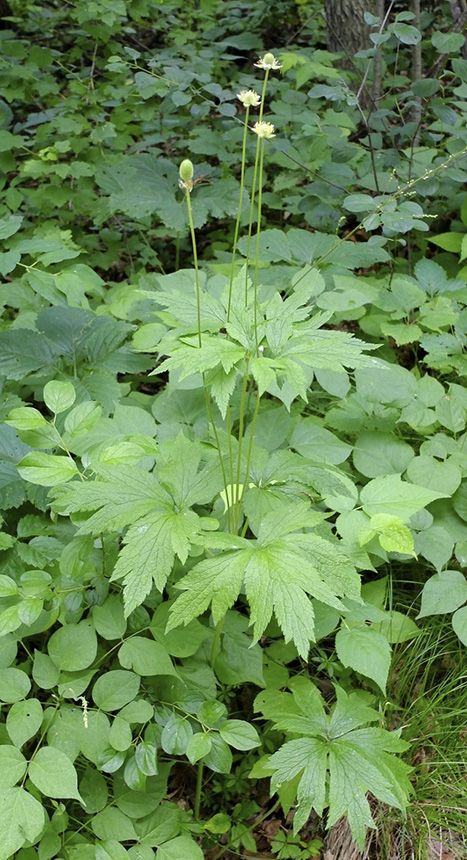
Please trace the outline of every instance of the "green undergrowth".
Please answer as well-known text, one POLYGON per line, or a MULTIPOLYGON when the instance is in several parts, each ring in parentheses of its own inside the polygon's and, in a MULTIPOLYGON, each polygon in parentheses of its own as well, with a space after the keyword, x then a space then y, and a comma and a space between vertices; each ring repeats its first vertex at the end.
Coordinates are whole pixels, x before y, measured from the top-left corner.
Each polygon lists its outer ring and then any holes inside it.
POLYGON ((0 227, 3 312, 0 337, 0 860, 232 860, 236 857, 319 858, 345 819, 356 847, 375 859, 429 857, 432 839, 462 852, 461 750, 465 727, 463 649, 467 641, 467 413, 466 122, 467 61, 461 55, 465 37, 451 24, 449 3, 428 5, 419 22, 399 3, 384 22, 367 13, 368 45, 350 64, 327 48, 322 3, 160 4, 137 0, 21 6, 12 0, 0 34, 0 227), (420 45, 423 76, 414 74, 411 58, 420 45))

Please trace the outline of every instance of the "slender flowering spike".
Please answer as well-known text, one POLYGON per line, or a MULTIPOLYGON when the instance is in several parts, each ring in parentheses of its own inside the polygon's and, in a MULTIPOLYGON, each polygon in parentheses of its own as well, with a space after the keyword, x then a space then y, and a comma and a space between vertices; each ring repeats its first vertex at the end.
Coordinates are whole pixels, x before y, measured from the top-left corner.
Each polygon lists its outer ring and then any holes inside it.
POLYGON ((245 107, 256 107, 260 104, 261 98, 259 94, 252 90, 243 90, 237 94, 237 97, 245 107))
POLYGON ((268 52, 261 58, 260 58, 258 62, 253 65, 264 70, 281 70, 282 66, 275 57, 272 53, 268 52))
POLYGON ((253 128, 253 132, 257 134, 259 138, 270 139, 275 136, 275 128, 273 124, 269 122, 263 121, 261 122, 256 122, 253 128))
POLYGON ((184 159, 181 163, 179 169, 179 175, 180 179, 179 184, 181 188, 190 192, 193 187, 193 178, 194 170, 192 162, 188 159, 184 159))

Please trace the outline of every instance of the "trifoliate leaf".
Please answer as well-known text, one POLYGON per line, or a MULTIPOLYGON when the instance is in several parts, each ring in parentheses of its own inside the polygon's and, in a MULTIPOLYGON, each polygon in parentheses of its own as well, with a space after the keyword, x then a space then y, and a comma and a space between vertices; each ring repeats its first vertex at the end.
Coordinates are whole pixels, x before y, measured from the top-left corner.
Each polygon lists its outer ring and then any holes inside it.
POLYGON ((455 611, 452 617, 452 624, 454 631, 465 646, 467 646, 467 605, 455 611))
POLYGON ((56 747, 44 746, 39 749, 32 759, 29 765, 29 777, 36 788, 48 797, 57 798, 73 798, 81 800, 78 790, 76 769, 68 757, 56 747))
POLYGON ((19 748, 37 733, 41 726, 43 718, 43 710, 41 704, 37 698, 29 698, 12 705, 9 710, 6 721, 6 726, 8 734, 15 746, 19 748))
POLYGON ((431 615, 442 614, 455 611, 467 601, 467 581, 461 572, 454 570, 446 570, 435 574, 425 583, 422 594, 421 609, 418 617, 421 618, 431 615))
POLYGON ((120 648, 118 654, 118 658, 121 665, 127 669, 131 669, 138 674, 142 676, 171 675, 178 676, 167 651, 162 644, 141 636, 136 636, 128 639, 120 648))
POLYGON ((12 704, 26 698, 31 686, 31 682, 29 676, 23 671, 14 667, 0 669, 0 702, 12 704))
POLYGON ((183 856, 183 860, 203 860, 204 855, 201 849, 193 839, 187 835, 183 835, 167 841, 157 849, 156 856, 156 860, 180 860, 183 856))
POLYGON ((356 468, 363 475, 370 478, 396 473, 401 474, 410 462, 414 455, 412 448, 405 442, 392 435, 375 432, 366 432, 358 436, 355 442, 353 453, 353 461, 356 468))
POLYGON ((71 457, 53 455, 37 452, 32 452, 24 457, 18 464, 18 472, 25 480, 41 486, 50 487, 69 481, 78 474, 77 466, 71 457))
POLYGON ((44 826, 45 820, 45 813, 42 804, 22 788, 16 786, 5 790, 0 790, 0 860, 9 860, 26 842, 33 843, 37 840, 44 826))
POLYGON ((58 629, 50 638, 48 644, 48 652, 55 665, 62 670, 71 672, 83 670, 91 666, 96 656, 97 650, 97 638, 93 625, 88 621, 83 621, 78 624, 68 624, 58 629))
POLYGON ((257 732, 254 726, 247 722, 242 720, 231 719, 222 724, 219 730, 221 736, 228 745, 238 750, 250 750, 260 745, 260 740, 257 732))
POLYGON ((153 475, 137 467, 131 466, 120 466, 107 468, 100 478, 90 482, 81 482, 68 487, 60 487, 53 490, 51 495, 54 500, 53 506, 56 511, 62 514, 80 512, 97 511, 81 527, 81 533, 99 534, 103 531, 116 531, 134 522, 151 511, 158 508, 168 500, 167 493, 163 491, 153 475))
POLYGON ((186 750, 186 754, 190 762, 194 764, 204 757, 210 752, 212 744, 209 734, 202 732, 198 732, 193 734, 188 743, 186 750))
POLYGON ((5 790, 13 786, 22 778, 26 771, 27 767, 27 761, 19 750, 14 746, 7 744, 0 744, 0 793, 5 790))
POLYGON ((93 699, 96 705, 104 711, 111 711, 118 710, 133 700, 137 696, 140 685, 140 677, 133 672, 122 670, 112 670, 100 676, 94 685, 92 693, 93 699))
POLYGON ((394 515, 401 518, 405 522, 415 513, 438 498, 445 497, 445 493, 439 492, 406 482, 401 479, 400 475, 394 474, 377 477, 367 483, 362 490, 360 496, 363 509, 369 516, 382 513, 394 515))
POLYGON ((391 659, 391 650, 388 642, 381 634, 366 626, 357 626, 349 628, 342 627, 336 635, 335 645, 338 657, 344 666, 352 669, 375 681, 385 694, 386 685, 391 659))
POLYGON ((50 380, 44 387, 43 397, 47 406, 53 414, 58 414, 67 410, 72 406, 76 398, 76 393, 74 387, 71 382, 56 380, 50 380))
POLYGON ((363 531, 359 535, 359 541, 362 546, 371 541, 373 537, 377 535, 382 548, 389 552, 397 552, 403 554, 414 555, 414 542, 412 532, 403 522, 399 517, 389 514, 380 513, 372 516, 368 525, 368 529, 363 531))

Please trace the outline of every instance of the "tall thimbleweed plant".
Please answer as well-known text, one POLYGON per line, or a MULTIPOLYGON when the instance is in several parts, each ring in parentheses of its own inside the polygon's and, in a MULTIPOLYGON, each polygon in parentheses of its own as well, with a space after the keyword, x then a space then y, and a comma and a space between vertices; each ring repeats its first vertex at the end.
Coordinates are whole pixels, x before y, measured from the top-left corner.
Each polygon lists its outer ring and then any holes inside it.
MULTIPOLYGON (((271 456, 256 443, 257 420, 263 403, 281 402, 288 411, 297 398, 306 403, 316 369, 336 372, 372 366, 375 360, 364 353, 372 348, 345 332, 322 328, 331 316, 312 307, 316 287, 324 286, 319 270, 311 265, 298 272, 285 292, 262 289, 261 236, 265 150, 275 135, 274 125, 265 118, 269 75, 281 66, 270 52, 256 64, 263 74, 260 93, 247 89, 237 95, 245 110, 243 130, 238 208, 233 231, 233 248, 223 293, 215 292, 200 267, 194 222, 196 177, 192 161, 184 158, 179 168, 179 183, 184 196, 193 257, 194 296, 162 291, 155 294, 157 305, 165 307, 166 332, 154 347, 162 359, 152 374, 170 373, 170 391, 181 385, 204 390, 208 437, 201 442, 179 437, 164 448, 154 470, 149 511, 129 529, 111 579, 122 581, 124 609, 127 616, 147 598, 154 585, 163 595, 166 588, 179 594, 168 603, 166 634, 210 612, 210 646, 207 659, 214 671, 225 648, 224 620, 237 600, 248 613, 254 645, 260 642, 274 617, 286 643, 292 643, 304 662, 315 639, 315 606, 349 617, 347 606, 361 603, 359 574, 332 531, 323 527, 324 511, 310 500, 324 492, 323 477, 331 482, 337 478, 317 464, 284 449, 271 456), (246 234, 241 237, 250 139, 255 145, 246 234), (147 560, 155 551, 157 558, 151 568, 147 560), (241 249, 244 264, 236 263, 241 249)), ((302 826, 313 808, 320 816, 328 805, 330 822, 347 813, 360 844, 371 818, 365 791, 403 808, 408 790, 403 766, 389 754, 403 749, 403 742, 381 729, 365 729, 362 737, 357 728, 378 719, 377 712, 344 697, 343 691, 329 714, 310 680, 301 691, 296 684, 285 708, 297 714, 297 731, 284 723, 266 689, 257 708, 281 730, 304 736, 284 744, 270 759, 273 789, 303 774, 296 790, 296 827, 302 826), (373 742, 372 771, 358 797, 356 814, 336 799, 336 782, 347 777, 344 766, 328 775, 328 758, 352 755, 365 771, 364 749, 373 742), (339 731, 343 712, 356 730, 347 749, 339 731), (317 756, 320 762, 318 775, 312 773, 317 756)), ((73 485, 71 496, 61 487, 58 505, 66 511, 99 508, 108 495, 114 502, 115 490, 97 479, 92 490, 73 485)), ((204 768, 219 769, 209 736, 197 739, 185 754, 197 768, 194 815, 200 818, 204 768)), ((238 749, 252 749, 259 744, 255 727, 242 723, 238 749)), ((146 511, 145 480, 136 490, 146 511)), ((98 511, 96 523, 106 522, 98 511)))
MULTIPOLYGON (((249 272, 251 261, 250 256, 254 224, 256 220, 256 237, 253 261, 253 297, 252 304, 254 339, 253 355, 258 356, 260 348, 258 333, 258 277, 259 271, 264 155, 264 142, 276 136, 273 124, 263 120, 269 74, 280 69, 281 65, 272 53, 268 52, 254 65, 264 71, 261 94, 252 89, 240 91, 237 97, 245 109, 244 118, 240 173, 240 185, 237 215, 235 220, 226 311, 226 326, 231 322, 237 251, 244 203, 248 135, 252 133, 256 136, 256 142, 248 221, 246 260, 244 268, 244 308, 249 309, 249 272), (258 120, 250 127, 250 110, 259 107, 258 120)), ((248 485, 255 426, 260 404, 260 393, 257 387, 254 411, 250 429, 245 468, 243 462, 245 431, 246 406, 251 378, 249 367, 250 356, 246 356, 242 378, 238 424, 238 444, 235 465, 232 446, 232 411, 230 403, 226 406, 226 427, 228 451, 229 481, 222 465, 229 529, 236 534, 240 528, 242 520, 239 508, 244 490, 248 485)), ((198 344, 202 347, 201 300, 198 255, 191 200, 194 171, 192 161, 184 158, 179 167, 179 184, 184 193, 193 254, 197 308, 198 344)), ((218 436, 209 404, 208 415, 213 432, 218 436)), ((218 446, 221 463, 224 459, 218 446)), ((206 391, 208 404, 210 394, 206 391)))

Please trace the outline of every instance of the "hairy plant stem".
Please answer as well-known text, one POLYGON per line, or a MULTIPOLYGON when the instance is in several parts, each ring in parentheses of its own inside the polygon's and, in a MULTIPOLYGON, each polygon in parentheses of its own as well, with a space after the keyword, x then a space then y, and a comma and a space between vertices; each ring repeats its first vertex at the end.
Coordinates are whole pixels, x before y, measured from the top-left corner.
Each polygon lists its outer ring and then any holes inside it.
POLYGON ((248 444, 246 465, 245 472, 244 486, 242 496, 249 484, 251 461, 257 419, 259 412, 261 397, 258 388, 257 390, 255 407, 250 427, 250 435, 248 444))
POLYGON ((232 502, 233 502, 233 520, 234 526, 233 531, 237 533, 240 522, 238 507, 241 498, 240 485, 242 458, 243 449, 246 399, 249 376, 249 365, 247 361, 243 377, 240 400, 238 438, 237 470, 232 502))
MULTIPOLYGON (((201 294, 199 274, 199 268, 196 237, 194 228, 193 217, 191 202, 190 190, 186 187, 185 195, 192 248, 195 272, 195 279, 197 310, 197 321, 198 347, 202 348, 201 313, 201 294)), ((209 424, 211 425, 217 448, 225 492, 228 493, 227 479, 221 449, 218 431, 213 418, 209 392, 205 380, 205 373, 202 374, 207 419, 209 424)))
MULTIPOLYGON (((246 265, 245 280, 245 308, 248 304, 248 270, 250 250, 253 226, 255 201, 257 179, 259 162, 261 140, 258 135, 257 140, 255 158, 250 204, 248 232, 247 237, 246 265)), ((269 69, 266 69, 262 89, 260 106, 258 122, 262 122, 268 77, 269 75, 269 69)))
POLYGON ((264 140, 258 137, 259 161, 258 192, 257 223, 255 255, 254 284, 254 327, 256 355, 259 353, 258 328, 258 288, 259 266, 261 227, 262 203, 262 186, 263 176, 264 154, 264 140))
POLYGON ((229 530, 232 531, 232 507, 234 487, 234 463, 232 443, 232 413, 230 403, 228 404, 226 415, 226 428, 228 449, 229 467, 229 475, 230 497, 226 497, 226 503, 228 506, 228 514, 229 530))
POLYGON ((235 271, 235 262, 243 203, 245 180, 246 158, 249 113, 250 109, 248 104, 246 108, 244 125, 242 149, 240 184, 240 189, 237 216, 235 224, 232 254, 231 269, 230 274, 227 313, 227 322, 230 321, 232 298, 233 283, 235 271))
MULTIPOLYGON (((209 663, 213 670, 217 658, 221 649, 221 639, 224 623, 224 619, 221 619, 215 626, 213 639, 210 652, 209 663)), ((197 775, 194 805, 194 814, 195 820, 198 820, 200 816, 201 801, 203 778, 204 770, 204 766, 203 762, 199 762, 197 768, 197 775)))
POLYGON ((201 323, 201 295, 199 275, 199 267, 198 260, 196 239, 193 220, 193 216, 191 202, 191 193, 188 187, 185 191, 185 197, 187 209, 188 220, 191 238, 193 254, 195 273, 196 300, 197 304, 197 317, 198 339, 198 344, 201 349, 202 344, 201 323))
POLYGON ((213 668, 216 660, 219 655, 221 648, 221 638, 223 630, 224 623, 224 619, 221 619, 216 625, 214 631, 214 635, 211 647, 210 658, 209 663, 210 661, 211 668, 213 668))
POLYGON ((201 806, 201 799, 203 782, 204 766, 203 762, 199 762, 197 768, 197 773, 195 793, 194 803, 194 807, 193 811, 195 820, 199 820, 200 816, 201 806))
MULTIPOLYGON (((272 807, 263 812, 260 816, 256 818, 252 824, 244 826, 243 833, 252 833, 268 818, 278 809, 281 804, 281 800, 277 799, 272 807)), ((219 852, 215 854, 213 860, 219 860, 224 855, 226 850, 228 850, 230 843, 226 845, 222 846, 219 852)), ((246 856, 245 854, 240 856, 246 856)))
POLYGON ((208 389, 205 380, 205 373, 202 374, 205 399, 205 406, 208 422, 211 426, 216 444, 222 476, 225 494, 227 499, 228 496, 228 487, 227 476, 222 455, 219 434, 213 416, 211 403, 208 389))

